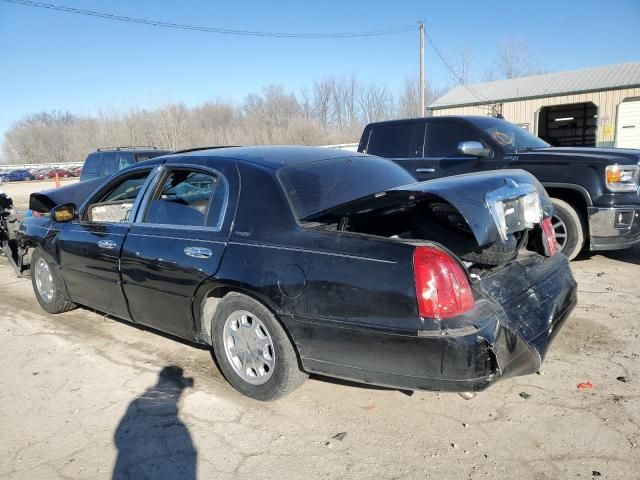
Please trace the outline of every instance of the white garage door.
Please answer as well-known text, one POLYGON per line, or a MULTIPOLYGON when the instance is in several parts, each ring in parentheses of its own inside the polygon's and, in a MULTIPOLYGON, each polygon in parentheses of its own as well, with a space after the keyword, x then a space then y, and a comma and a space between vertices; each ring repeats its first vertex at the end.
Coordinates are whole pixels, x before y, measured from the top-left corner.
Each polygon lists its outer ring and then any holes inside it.
POLYGON ((635 101, 623 102, 618 106, 618 113, 616 137, 615 146, 619 148, 636 148, 640 149, 640 100, 635 101))

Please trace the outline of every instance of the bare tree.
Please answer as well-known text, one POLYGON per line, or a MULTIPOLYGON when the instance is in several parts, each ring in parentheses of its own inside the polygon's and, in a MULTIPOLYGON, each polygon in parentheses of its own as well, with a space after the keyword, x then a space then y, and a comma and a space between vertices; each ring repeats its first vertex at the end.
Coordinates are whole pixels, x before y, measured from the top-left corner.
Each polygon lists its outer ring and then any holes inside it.
POLYGON ((496 67, 499 75, 506 79, 510 79, 525 76, 538 74, 543 72, 539 61, 531 51, 527 44, 518 39, 506 39, 501 42, 498 57, 496 61, 496 67))
POLYGON ((499 75, 497 73, 494 68, 488 68, 484 73, 482 77, 482 82, 490 82, 495 81, 500 79, 499 75))
POLYGON ((356 78, 353 76, 333 81, 333 90, 332 101, 333 121, 338 128, 352 128, 358 121, 358 94, 360 86, 356 78))
POLYGON ((393 98, 386 87, 373 84, 369 84, 360 91, 358 102, 359 104, 362 120, 365 123, 379 121, 388 116, 388 112, 393 112, 393 98))
POLYGON ((312 90, 313 96, 313 109, 315 117, 324 127, 328 126, 331 119, 331 103, 335 88, 335 80, 332 78, 326 78, 321 80, 314 82, 312 90))
MULTIPOLYGON (((426 112, 420 112, 419 97, 419 80, 416 78, 406 78, 404 84, 403 89, 398 100, 398 109, 396 113, 397 116, 403 118, 411 118, 424 116, 426 112)), ((425 85, 425 105, 429 105, 443 94, 445 94, 443 90, 434 89, 428 81, 425 85)))
POLYGON ((176 150, 179 148, 188 146, 185 141, 187 109, 184 104, 170 104, 159 109, 154 117, 159 146, 172 150, 176 150))
POLYGON ((456 50, 451 67, 453 71, 450 74, 450 86, 454 87, 471 83, 473 58, 473 53, 469 45, 465 44, 456 50))

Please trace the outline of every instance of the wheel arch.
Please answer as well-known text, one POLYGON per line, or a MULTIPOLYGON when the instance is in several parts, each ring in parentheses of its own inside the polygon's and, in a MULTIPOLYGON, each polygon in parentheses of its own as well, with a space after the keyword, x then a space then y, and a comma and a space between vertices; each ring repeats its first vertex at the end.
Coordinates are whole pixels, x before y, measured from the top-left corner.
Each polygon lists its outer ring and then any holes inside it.
POLYGON ((275 304, 267 298, 258 294, 248 285, 235 282, 221 282, 218 278, 214 281, 206 282, 198 289, 200 294, 194 298, 193 307, 192 305, 195 328, 195 335, 198 342, 213 347, 213 340, 211 335, 212 327, 212 323, 221 301, 230 293, 238 293, 246 296, 259 303, 267 309, 274 317, 283 329, 295 351, 299 368, 304 371, 300 349, 298 345, 286 324, 279 316, 275 304))
POLYGON ((582 220, 582 229, 586 239, 589 231, 588 226, 588 207, 593 205, 591 197, 588 191, 583 187, 579 185, 558 183, 545 183, 543 185, 551 198, 559 199, 564 201, 574 208, 582 220))
POLYGON ((299 351, 298 347, 285 323, 279 317, 276 304, 270 299, 260 294, 250 285, 234 281, 215 279, 206 281, 199 287, 192 306, 192 313, 194 320, 196 339, 200 342, 208 345, 212 345, 211 331, 211 324, 221 301, 230 293, 238 293, 246 296, 261 304, 272 313, 284 330, 294 346, 299 357, 299 351))

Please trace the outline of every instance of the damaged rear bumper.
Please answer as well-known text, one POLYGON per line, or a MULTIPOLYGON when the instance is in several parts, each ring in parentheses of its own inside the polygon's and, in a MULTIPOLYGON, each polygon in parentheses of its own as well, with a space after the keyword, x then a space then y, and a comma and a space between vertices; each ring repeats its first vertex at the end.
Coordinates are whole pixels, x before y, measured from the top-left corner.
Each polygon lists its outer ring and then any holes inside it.
POLYGON ((307 371, 375 385, 411 390, 435 390, 459 392, 481 391, 500 379, 534 373, 539 369, 554 337, 577 303, 576 286, 566 257, 559 255, 549 258, 536 255, 513 263, 505 268, 484 278, 474 286, 478 306, 467 315, 434 323, 415 335, 393 334, 340 326, 316 325, 291 319, 288 324, 295 334, 305 330, 303 337, 309 339, 299 345, 303 366, 307 371))

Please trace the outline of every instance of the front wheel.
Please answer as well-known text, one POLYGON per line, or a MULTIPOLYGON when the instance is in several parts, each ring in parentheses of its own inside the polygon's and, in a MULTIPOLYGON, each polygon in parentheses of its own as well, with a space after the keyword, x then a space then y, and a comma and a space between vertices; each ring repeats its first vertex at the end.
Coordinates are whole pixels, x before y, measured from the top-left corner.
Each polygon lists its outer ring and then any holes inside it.
POLYGON ((49 261, 40 248, 36 248, 33 253, 31 259, 31 277, 33 289, 37 300, 44 310, 52 314, 61 313, 75 309, 76 305, 65 297, 62 282, 54 265, 49 261))
POLYGON ((555 211, 552 220, 552 224, 558 245, 560 251, 571 260, 577 256, 583 248, 585 243, 585 239, 583 223, 579 214, 570 204, 560 199, 551 198, 555 211))
POLYGON ((260 303, 251 298, 239 293, 231 292, 222 299, 212 323, 212 340, 214 353, 220 368, 228 382, 238 391, 252 398, 263 401, 274 400, 290 393, 302 385, 308 376, 300 369, 297 354, 286 332, 272 313, 260 303))

